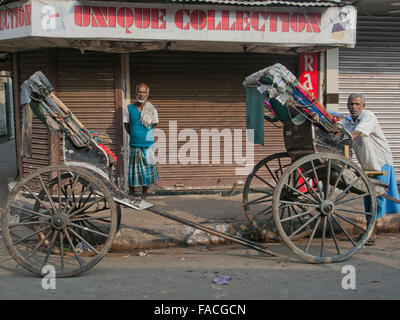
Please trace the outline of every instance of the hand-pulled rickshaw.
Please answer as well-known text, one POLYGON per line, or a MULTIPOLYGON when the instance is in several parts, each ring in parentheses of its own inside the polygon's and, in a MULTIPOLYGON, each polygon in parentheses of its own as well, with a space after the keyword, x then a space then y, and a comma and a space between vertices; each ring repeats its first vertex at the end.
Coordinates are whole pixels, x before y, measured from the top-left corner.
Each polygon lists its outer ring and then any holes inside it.
POLYGON ((44 265, 50 264, 55 267, 57 277, 73 276, 86 271, 98 263, 110 249, 121 220, 121 205, 137 210, 144 210, 198 229, 259 251, 269 256, 277 256, 264 245, 266 241, 280 239, 295 253, 306 260, 316 263, 325 263, 341 261, 359 250, 370 235, 376 219, 376 195, 385 193, 385 186, 376 184, 349 156, 347 150, 352 143, 351 136, 340 124, 338 117, 330 113, 299 84, 297 80, 284 66, 277 64, 246 77, 244 87, 255 89, 262 95, 265 120, 283 124, 283 129, 286 152, 271 155, 260 161, 248 176, 243 189, 243 207, 256 239, 249 240, 229 233, 224 233, 170 214, 145 201, 139 202, 119 189, 113 181, 113 155, 102 143, 108 138, 86 129, 74 115, 54 93, 54 88, 42 72, 38 71, 21 85, 21 104, 33 111, 49 129, 63 134, 63 163, 38 169, 21 179, 12 190, 1 218, 1 228, 5 244, 13 258, 26 269, 41 277, 44 265), (372 204, 370 212, 366 212, 358 203, 368 196, 372 204))

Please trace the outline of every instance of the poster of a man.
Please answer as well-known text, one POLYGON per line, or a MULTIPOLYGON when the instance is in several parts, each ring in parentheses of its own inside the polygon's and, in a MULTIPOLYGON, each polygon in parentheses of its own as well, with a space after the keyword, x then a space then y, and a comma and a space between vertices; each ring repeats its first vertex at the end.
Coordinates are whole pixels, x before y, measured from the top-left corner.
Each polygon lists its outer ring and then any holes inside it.
POLYGON ((331 37, 337 40, 343 40, 345 35, 346 31, 347 30, 351 29, 351 11, 347 9, 349 8, 344 7, 339 10, 337 17, 335 19, 331 19, 332 26, 331 37))

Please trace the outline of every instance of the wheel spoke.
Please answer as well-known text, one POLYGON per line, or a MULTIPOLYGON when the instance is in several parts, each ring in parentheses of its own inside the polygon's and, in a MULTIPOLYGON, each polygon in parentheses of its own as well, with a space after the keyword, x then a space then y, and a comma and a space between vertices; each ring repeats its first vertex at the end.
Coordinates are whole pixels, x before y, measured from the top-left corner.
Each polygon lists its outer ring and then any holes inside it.
POLYGON ((285 203, 287 204, 301 206, 305 206, 318 208, 321 207, 317 204, 301 202, 297 202, 282 200, 280 200, 281 203, 285 203))
POLYGON ((258 175, 256 174, 253 175, 259 179, 259 180, 263 182, 267 185, 272 188, 274 188, 274 186, 273 186, 265 180, 258 175))
POLYGON ((342 166, 340 173, 337 179, 336 180, 334 185, 331 190, 329 194, 329 197, 331 197, 335 189, 336 189, 339 182, 342 177, 344 171, 346 167, 347 166, 342 166))
POLYGON ((357 211, 349 209, 341 208, 336 207, 335 209, 341 211, 349 213, 360 214, 367 216, 372 216, 372 213, 370 212, 361 211, 357 211))
POLYGON ((69 217, 71 218, 72 217, 85 210, 89 208, 95 204, 105 199, 106 198, 103 197, 99 198, 95 200, 83 207, 77 210, 72 212, 69 217))
POLYGON ((324 216, 323 219, 323 227, 322 232, 321 245, 321 249, 320 256, 323 257, 325 256, 325 240, 326 230, 327 216, 324 216))
MULTIPOLYGON (((70 192, 66 201, 66 203, 63 210, 63 213, 67 213, 66 212, 68 206, 71 202, 71 197, 75 196, 74 195, 74 191, 78 180, 80 176, 77 174, 74 179, 73 186, 72 184, 70 192)), ((71 186, 71 181, 70 184, 71 186)))
POLYGON ((286 207, 284 208, 281 207, 279 210, 280 210, 280 218, 282 221, 282 217, 283 218, 286 207))
POLYGON ((21 186, 30 193, 44 208, 50 213, 53 211, 37 197, 26 185, 21 186))
POLYGON ((329 226, 332 234, 332 237, 334 241, 337 252, 340 255, 341 254, 339 246, 337 242, 336 236, 334 230, 334 229, 331 222, 329 218, 328 219, 329 226))
POLYGON ((263 203, 267 202, 271 202, 272 200, 272 198, 270 199, 266 199, 272 197, 273 195, 269 194, 268 195, 262 196, 253 200, 250 201, 244 204, 245 205, 251 205, 263 203), (259 200, 263 200, 261 199, 265 199, 267 200, 261 201, 259 200))
POLYGON ((317 200, 309 197, 307 195, 295 188, 294 188, 288 184, 285 184, 284 187, 288 187, 290 189, 294 192, 298 193, 299 194, 308 200, 315 203, 318 203, 317 200))
POLYGON ((97 254, 99 254, 99 253, 93 246, 77 233, 72 229, 70 229, 71 234, 72 233, 85 244, 94 252, 97 254))
MULTIPOLYGON (((299 214, 294 206, 291 206, 291 209, 294 211, 295 215, 299 215, 299 214)), ((303 223, 302 219, 300 218, 302 217, 298 217, 298 219, 301 225, 303 223)), ((311 217, 312 217, 311 212, 310 212, 307 214, 311 217)), ((303 212, 305 212, 304 208, 303 210, 302 208, 303 212)))
POLYGON ((80 217, 87 216, 92 216, 97 213, 101 212, 105 210, 109 210, 111 208, 107 206, 104 206, 104 207, 93 209, 93 211, 84 211, 84 213, 82 214, 77 215, 80 217))
MULTIPOLYGON (((281 210, 285 211, 286 210, 288 218, 289 217, 291 217, 290 208, 291 207, 288 207, 281 210)), ((289 221, 289 228, 290 232, 293 232, 293 224, 292 222, 294 221, 290 220, 289 221)), ((281 221, 283 217, 283 216, 282 214, 281 221)))
POLYGON ((345 229, 334 215, 331 216, 332 218, 342 231, 351 242, 354 245, 352 246, 356 246, 356 243, 354 241, 345 229))
POLYGON ((312 241, 316 232, 318 227, 321 220, 321 215, 319 215, 318 219, 315 225, 311 234, 307 243, 307 245, 305 249, 305 252, 308 252, 312 241))
MULTIPOLYGON (((261 230, 262 230, 269 225, 272 220, 272 219, 275 217, 271 214, 267 221, 262 225, 261 230)), ((278 208, 280 209, 279 210, 283 208, 282 206, 278 208)))
MULTIPOLYGON (((81 192, 79 199, 75 201, 74 202, 70 207, 66 214, 69 215, 74 208, 77 208, 76 204, 78 201, 80 205, 82 198, 83 200, 83 197, 90 188, 92 183, 90 182, 88 186, 87 187, 84 192, 81 192)), ((78 208, 80 208, 79 206, 78 204, 78 208)))
MULTIPOLYGON (((89 189, 88 186, 87 186, 84 184, 82 184, 82 188, 80 194, 80 196, 81 194, 80 199, 77 205, 76 204, 76 208, 80 208, 82 204, 83 196, 86 192, 87 189, 89 189)), ((92 183, 88 184, 91 185, 91 184, 92 183)))
POLYGON ((46 256, 43 262, 42 268, 43 270, 43 268, 47 263, 51 252, 53 248, 54 243, 57 235, 59 231, 57 230, 55 230, 49 246, 47 251, 46 256))
MULTIPOLYGON (((73 228, 75 229, 73 230, 77 232, 89 242, 95 244, 98 242, 96 240, 93 233, 88 232, 84 234, 83 234, 79 231, 82 231, 77 229, 77 228, 73 228)), ((89 224, 88 221, 81 220, 83 221, 79 221, 77 224, 84 228, 87 227, 88 227, 89 224)), ((95 227, 93 228, 97 230, 100 232, 102 232, 102 231, 95 227)))
MULTIPOLYGON (((47 215, 34 211, 33 211, 29 209, 24 208, 17 205, 11 204, 10 207, 23 211, 27 212, 32 214, 32 216, 27 217, 30 218, 34 216, 38 216, 49 219, 52 217, 48 215, 47 215)), ((27 220, 29 220, 28 218, 27 220)))
POLYGON ((58 199, 59 207, 59 211, 61 211, 62 207, 62 203, 61 186, 61 173, 59 169, 57 172, 58 173, 57 176, 58 183, 57 184, 58 199))
POLYGON ((30 258, 34 256, 38 249, 47 238, 53 231, 54 230, 50 230, 46 235, 42 237, 42 238, 36 245, 29 255, 26 258, 25 256, 25 261, 27 261, 28 262, 30 258))
POLYGON ((281 222, 285 222, 293 219, 298 218, 311 214, 312 212, 316 212, 315 210, 312 210, 308 211, 298 214, 288 217, 284 219, 281 219, 281 222))
POLYGON ((37 220, 39 221, 34 221, 24 222, 20 223, 22 222, 17 223, 9 224, 8 228, 13 228, 19 226, 33 225, 38 224, 42 224, 47 222, 45 221, 37 220))
POLYGON ((302 178, 305 182, 307 186, 307 190, 311 191, 311 193, 315 196, 315 200, 320 201, 321 201, 321 199, 317 193, 316 193, 314 189, 309 183, 307 179, 303 174, 299 168, 297 168, 297 172, 301 175, 302 178))
POLYGON ((90 189, 91 191, 89 195, 85 200, 81 206, 80 205, 79 209, 85 206, 86 204, 91 198, 93 194, 93 190, 91 189, 90 189))
POLYGON ((34 236, 38 234, 51 227, 51 225, 48 225, 40 229, 33 233, 29 234, 30 235, 23 237, 25 238, 20 239, 16 242, 12 243, 14 244, 14 246, 34 236))
POLYGON ((254 219, 260 216, 261 215, 265 215, 272 212, 272 205, 271 205, 266 208, 262 210, 254 215, 254 219))
MULTIPOLYGON (((82 221, 82 222, 84 226, 87 225, 88 225, 92 228, 93 228, 98 231, 98 232, 103 233, 103 230, 101 230, 94 224, 89 221, 85 220, 82 221)), ((110 221, 109 223, 111 223, 110 221)))
POLYGON ((95 220, 107 223, 111 223, 111 220, 110 220, 105 217, 96 217, 84 216, 81 216, 74 218, 68 220, 71 222, 86 221, 91 220, 95 220))
POLYGON ((42 186, 48 198, 52 208, 53 208, 54 213, 55 212, 57 211, 51 196, 50 195, 47 189, 47 188, 44 183, 40 174, 38 176, 42 186))
POLYGON ((75 256, 81 267, 85 264, 84 263, 79 256, 79 254, 77 253, 74 245, 67 230, 68 229, 63 229, 63 230, 72 250, 73 250, 75 256))
POLYGON ((261 231, 262 230, 269 225, 273 218, 273 215, 271 215, 267 220, 261 227, 261 231))
POLYGON ((313 217, 300 227, 293 233, 289 236, 287 237, 290 239, 295 235, 305 228, 306 227, 313 221, 321 215, 319 214, 313 217))
POLYGON ((61 267, 61 271, 65 270, 64 269, 64 239, 63 232, 60 232, 60 253, 61 267))
POLYGON ((323 197, 322 192, 319 185, 319 180, 315 167, 314 161, 312 159, 311 162, 312 166, 315 179, 315 183, 320 196, 319 195, 319 199, 322 199, 323 197))
POLYGON ((345 203, 351 201, 357 200, 363 198, 367 196, 369 196, 368 192, 363 194, 354 196, 355 197, 348 198, 346 199, 345 197, 341 198, 346 200, 342 200, 335 203, 335 205, 337 205, 345 203))
POLYGON ((274 191, 274 189, 259 189, 249 188, 249 192, 250 191, 253 193, 263 193, 269 195, 273 195, 274 191))
POLYGON ((331 160, 329 157, 328 161, 327 176, 327 180, 325 188, 325 196, 324 200, 327 200, 328 198, 329 193, 330 195, 330 183, 331 167, 331 160))
MULTIPOLYGON (((24 218, 20 218, 19 222, 21 223, 33 221, 39 221, 39 220, 36 220, 40 218, 36 216, 38 215, 36 214, 31 214, 33 215, 29 215, 22 217, 24 218), (34 220, 33 219, 34 217, 34 220)), ((50 217, 46 218, 46 219, 50 220, 50 217)), ((42 222, 46 221, 44 220, 40 220, 42 222)), ((10 205, 10 207, 13 207, 13 205, 10 205)))
MULTIPOLYGON (((63 186, 61 189, 62 195, 65 197, 63 198, 67 200, 68 198, 68 194, 67 189, 68 185, 70 185, 70 183, 67 185, 63 186)), ((67 201, 66 201, 64 207, 63 205, 63 210, 65 210, 65 208, 68 204, 67 201)), ((60 210, 61 212, 61 209, 60 210)))
POLYGON ((83 230, 97 234, 107 238, 110 236, 101 232, 90 229, 74 223, 69 223, 73 226, 83 230))
POLYGON ((341 215, 336 212, 333 214, 340 218, 351 224, 357 228, 365 232, 367 232, 367 230, 351 220, 341 215))
POLYGON ((342 191, 333 201, 335 203, 342 199, 346 194, 354 185, 361 177, 362 176, 358 176, 355 180, 342 191))
POLYGON ((266 164, 264 165, 270 174, 272 178, 273 178, 276 183, 278 183, 279 178, 277 177, 275 177, 275 176, 271 171, 268 165, 266 164))
POLYGON ((279 171, 280 169, 281 175, 283 175, 283 167, 281 161, 281 160, 278 156, 279 171))

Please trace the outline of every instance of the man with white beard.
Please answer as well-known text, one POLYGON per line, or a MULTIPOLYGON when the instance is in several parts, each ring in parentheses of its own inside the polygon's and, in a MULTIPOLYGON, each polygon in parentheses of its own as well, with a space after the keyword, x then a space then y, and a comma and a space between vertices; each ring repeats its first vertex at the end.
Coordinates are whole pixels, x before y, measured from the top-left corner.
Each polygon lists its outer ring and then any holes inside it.
POLYGON ((136 102, 127 106, 124 110, 123 123, 130 137, 129 143, 130 147, 128 178, 129 194, 134 197, 136 187, 142 186, 142 192, 141 199, 145 199, 150 186, 158 180, 156 161, 154 153, 154 142, 153 129, 158 125, 158 114, 156 108, 147 100, 149 95, 149 85, 141 83, 136 86, 136 102))
MULTIPOLYGON (((370 111, 365 109, 365 99, 364 95, 357 93, 349 94, 347 106, 351 117, 342 119, 342 122, 347 130, 352 134, 353 140, 353 147, 358 160, 363 170, 371 170, 384 172, 386 173, 375 178, 388 184, 388 188, 387 195, 399 200, 399 195, 397 186, 393 159, 391 151, 382 129, 375 115, 370 111)), ((379 196, 377 199, 377 220, 381 219, 384 215, 400 213, 400 204, 379 196)), ((366 243, 368 245, 374 245, 376 240, 376 223, 371 236, 366 243)), ((365 211, 370 213, 371 207, 370 199, 368 196, 364 201, 365 211)))

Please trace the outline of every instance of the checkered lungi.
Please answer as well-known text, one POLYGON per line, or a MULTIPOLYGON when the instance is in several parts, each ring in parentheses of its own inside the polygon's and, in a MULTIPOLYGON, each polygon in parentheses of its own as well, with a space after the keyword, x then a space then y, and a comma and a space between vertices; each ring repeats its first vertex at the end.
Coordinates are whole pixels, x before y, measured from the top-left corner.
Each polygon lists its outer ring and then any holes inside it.
POLYGON ((129 165, 128 172, 128 186, 149 186, 157 182, 158 178, 156 165, 156 161, 154 153, 154 146, 147 147, 149 148, 130 147, 129 165))

